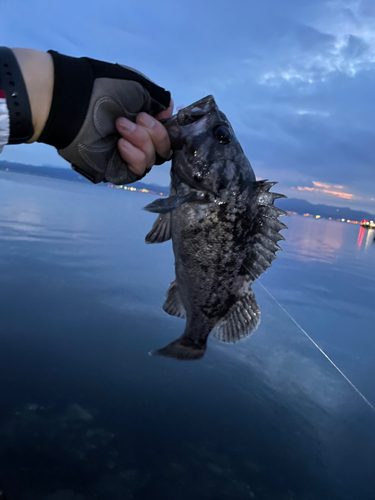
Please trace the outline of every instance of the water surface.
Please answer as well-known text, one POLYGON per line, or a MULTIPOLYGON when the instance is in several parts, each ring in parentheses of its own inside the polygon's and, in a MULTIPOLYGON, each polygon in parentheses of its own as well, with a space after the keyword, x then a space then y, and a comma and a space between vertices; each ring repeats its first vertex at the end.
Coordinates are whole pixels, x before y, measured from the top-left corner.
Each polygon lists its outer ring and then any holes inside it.
POLYGON ((161 311, 164 295, 173 276, 173 258, 170 243, 146 246, 143 240, 155 217, 140 209, 153 199, 148 195, 23 175, 0 173, 0 476, 10 500, 112 500, 161 498, 166 500, 319 499, 372 499, 375 486, 375 413, 264 289, 262 284, 291 316, 314 339, 371 403, 375 405, 375 352, 374 331, 375 245, 372 231, 361 232, 359 226, 292 216, 286 222, 289 227, 280 257, 254 288, 262 313, 262 324, 251 338, 232 347, 210 339, 206 356, 200 362, 184 363, 148 356, 148 352, 164 345, 182 334, 184 322, 161 311))

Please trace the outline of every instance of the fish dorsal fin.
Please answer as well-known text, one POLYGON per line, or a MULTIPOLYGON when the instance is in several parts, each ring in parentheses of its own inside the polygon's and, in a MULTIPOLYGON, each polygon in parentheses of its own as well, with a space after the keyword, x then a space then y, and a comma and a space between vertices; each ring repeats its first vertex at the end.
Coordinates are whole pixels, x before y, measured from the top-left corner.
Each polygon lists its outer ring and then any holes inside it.
POLYGON ((163 309, 167 314, 178 317, 182 319, 186 319, 186 312, 181 300, 180 292, 178 284, 175 279, 170 285, 166 295, 166 300, 163 306, 163 309))
POLYGON ((279 216, 288 215, 284 211, 274 206, 275 199, 282 198, 287 198, 283 195, 277 193, 269 192, 270 188, 277 183, 269 182, 263 180, 257 182, 257 190, 256 194, 257 200, 257 213, 255 216, 253 235, 253 243, 248 256, 243 263, 244 266, 249 273, 252 281, 256 279, 272 265, 272 261, 276 258, 276 251, 281 250, 277 242, 286 239, 278 232, 283 229, 287 229, 287 226, 278 220, 279 216))
POLYGON ((150 232, 146 236, 145 240, 147 244, 160 243, 167 241, 171 238, 171 213, 169 212, 165 214, 160 214, 155 221, 150 232))
POLYGON ((254 292, 252 291, 247 282, 244 282, 243 288, 237 301, 229 310, 227 314, 216 324, 212 332, 215 338, 222 342, 231 343, 235 343, 249 336, 258 326, 260 322, 260 312, 259 307, 256 301, 254 292))

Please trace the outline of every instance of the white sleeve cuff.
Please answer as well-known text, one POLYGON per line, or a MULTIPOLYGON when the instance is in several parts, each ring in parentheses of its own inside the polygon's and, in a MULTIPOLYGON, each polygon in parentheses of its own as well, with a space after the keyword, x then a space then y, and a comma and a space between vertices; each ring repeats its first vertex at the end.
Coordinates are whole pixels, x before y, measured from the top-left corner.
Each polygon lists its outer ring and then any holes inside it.
POLYGON ((7 144, 9 139, 10 128, 9 115, 8 109, 6 101, 5 94, 1 89, 0 91, 0 153, 2 152, 3 146, 7 144))

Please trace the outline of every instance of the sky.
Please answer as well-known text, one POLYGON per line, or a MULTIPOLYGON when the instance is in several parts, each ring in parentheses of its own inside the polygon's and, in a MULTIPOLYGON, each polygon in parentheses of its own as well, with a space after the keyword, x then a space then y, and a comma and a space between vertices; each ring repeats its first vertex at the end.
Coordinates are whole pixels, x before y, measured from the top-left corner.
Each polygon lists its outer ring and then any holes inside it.
MULTIPOLYGON (((109 0, 105 2, 93 0, 32 0, 1 0, 0 29, 2 45, 35 48, 42 50, 53 49, 72 56, 87 56, 134 67, 171 92, 176 106, 188 105, 208 94, 213 94, 219 106, 231 122, 257 177, 279 182, 277 190, 295 198, 303 198, 311 202, 350 207, 375 213, 375 0, 233 0, 229 2, 220 0, 157 0, 109 0)), ((0 159, 39 165, 69 166, 50 146, 38 145, 7 146, 0 159)), ((145 180, 165 186, 169 183, 169 164, 154 168, 145 180)))

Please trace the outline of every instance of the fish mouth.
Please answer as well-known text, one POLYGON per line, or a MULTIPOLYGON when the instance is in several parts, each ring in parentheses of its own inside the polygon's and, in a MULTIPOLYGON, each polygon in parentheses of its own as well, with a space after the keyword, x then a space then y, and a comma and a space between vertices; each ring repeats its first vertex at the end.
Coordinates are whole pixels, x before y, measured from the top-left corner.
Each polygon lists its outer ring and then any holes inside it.
POLYGON ((215 111, 219 111, 214 98, 211 94, 192 104, 178 111, 178 113, 169 118, 161 120, 159 121, 166 127, 171 143, 171 147, 173 151, 181 150, 183 146, 182 127, 186 126, 198 121, 205 116, 215 111))
POLYGON ((214 97, 211 95, 209 95, 192 104, 180 110, 177 114, 177 121, 180 126, 184 126, 193 123, 209 113, 214 111, 218 109, 214 97))

